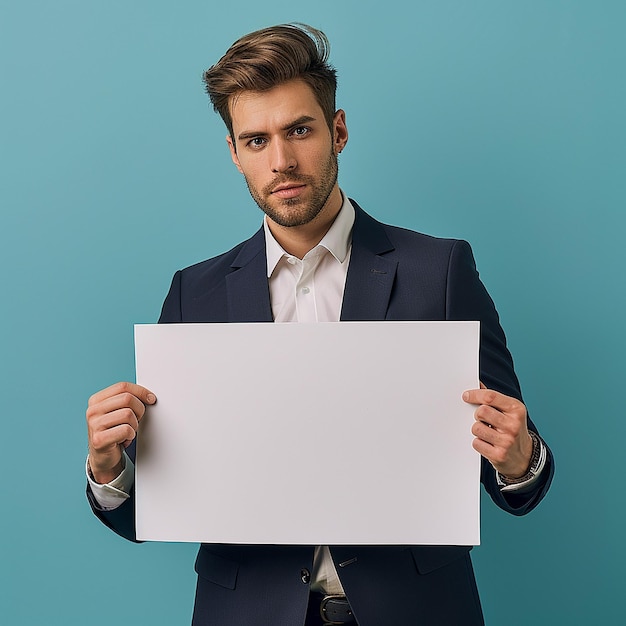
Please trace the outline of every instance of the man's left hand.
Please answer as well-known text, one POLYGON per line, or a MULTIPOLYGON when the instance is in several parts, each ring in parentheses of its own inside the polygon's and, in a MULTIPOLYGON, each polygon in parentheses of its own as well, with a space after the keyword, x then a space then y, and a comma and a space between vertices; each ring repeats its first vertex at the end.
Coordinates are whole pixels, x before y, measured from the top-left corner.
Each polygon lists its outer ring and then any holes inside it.
POLYGON ((481 388, 464 392, 463 401, 478 406, 474 413, 475 422, 472 427, 472 432, 475 437, 473 444, 474 449, 487 459, 499 473, 508 478, 519 478, 526 473, 531 461, 533 443, 527 428, 527 413, 525 405, 518 400, 493 390, 487 389, 481 382, 481 388))

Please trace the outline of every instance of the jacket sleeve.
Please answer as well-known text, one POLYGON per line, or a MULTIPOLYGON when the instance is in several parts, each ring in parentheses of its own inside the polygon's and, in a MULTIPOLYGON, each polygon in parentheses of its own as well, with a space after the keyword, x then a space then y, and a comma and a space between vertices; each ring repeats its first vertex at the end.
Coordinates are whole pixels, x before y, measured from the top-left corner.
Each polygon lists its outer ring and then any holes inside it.
MULTIPOLYGON (((99 505, 88 484, 86 492, 87 498, 92 510, 98 519, 109 528, 121 536, 131 541, 136 541, 135 512, 135 489, 133 485, 128 499, 115 510, 103 510, 99 505)), ((181 321, 181 274, 179 270, 174 276, 167 296, 163 305, 159 323, 173 323, 181 321)), ((135 457, 135 441, 126 451, 134 463, 135 457)))
MULTIPOLYGON (((500 324, 499 317, 492 300, 479 277, 470 245, 464 241, 457 241, 453 246, 450 254, 446 295, 446 320, 480 320, 480 357, 479 361, 480 379, 487 387, 517 399, 523 402, 520 386, 514 370, 513 361, 506 343, 506 338, 500 324)), ((505 493, 501 492, 496 480, 495 470, 486 459, 482 458, 481 481, 495 504, 504 510, 515 515, 523 515, 529 512, 542 500, 550 485, 554 471, 554 462, 552 453, 545 442, 547 454, 547 461, 539 478, 528 492, 520 493, 513 492, 505 493)), ((538 429, 529 417, 528 428, 538 434, 538 429)))
MULTIPOLYGON (((112 510, 103 510, 98 503, 93 494, 88 483, 86 492, 87 498, 93 512, 102 523, 119 535, 128 540, 136 542, 135 515, 135 489, 133 485, 128 499, 123 502, 120 506, 112 510)), ((133 462, 135 461, 135 441, 125 450, 133 462)))

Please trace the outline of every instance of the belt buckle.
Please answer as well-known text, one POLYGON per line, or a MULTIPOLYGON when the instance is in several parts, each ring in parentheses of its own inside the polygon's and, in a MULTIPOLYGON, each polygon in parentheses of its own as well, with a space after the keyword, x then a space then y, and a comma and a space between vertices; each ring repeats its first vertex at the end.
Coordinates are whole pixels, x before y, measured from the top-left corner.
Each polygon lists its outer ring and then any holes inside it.
POLYGON ((320 613, 322 620, 325 625, 340 625, 354 622, 353 614, 345 595, 327 595, 322 600, 320 604, 320 613), (342 610, 338 611, 335 609, 334 613, 339 613, 345 616, 348 619, 342 619, 338 621, 332 617, 338 617, 338 615, 329 614, 329 609, 334 608, 327 605, 334 601, 346 606, 341 608, 342 610))

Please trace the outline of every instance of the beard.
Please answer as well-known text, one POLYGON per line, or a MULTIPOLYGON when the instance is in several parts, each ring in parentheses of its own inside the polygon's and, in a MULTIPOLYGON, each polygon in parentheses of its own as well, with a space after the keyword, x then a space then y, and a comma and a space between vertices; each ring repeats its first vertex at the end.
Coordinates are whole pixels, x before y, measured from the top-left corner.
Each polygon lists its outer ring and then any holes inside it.
POLYGON ((261 210, 274 222, 284 227, 295 227, 307 224, 316 218, 325 206, 338 179, 338 161, 336 155, 332 149, 318 176, 312 176, 294 173, 277 175, 273 181, 260 190, 255 187, 246 176, 246 182, 250 194, 261 210), (308 186, 305 195, 309 196, 308 200, 300 197, 285 199, 276 198, 272 196, 272 191, 279 185, 287 183, 304 184, 308 186))

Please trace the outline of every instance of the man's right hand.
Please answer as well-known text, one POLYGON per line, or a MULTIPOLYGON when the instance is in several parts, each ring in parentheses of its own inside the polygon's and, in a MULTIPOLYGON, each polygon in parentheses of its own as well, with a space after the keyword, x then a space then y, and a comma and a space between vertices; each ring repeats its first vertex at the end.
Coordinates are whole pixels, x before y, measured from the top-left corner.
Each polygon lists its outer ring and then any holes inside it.
POLYGON ((88 429, 89 451, 89 466, 95 482, 103 484, 110 482, 120 474, 123 468, 122 459, 122 452, 135 438, 139 423, 145 412, 145 404, 155 404, 156 398, 154 394, 142 386, 128 382, 119 382, 96 393, 89 400, 86 415, 88 429))

